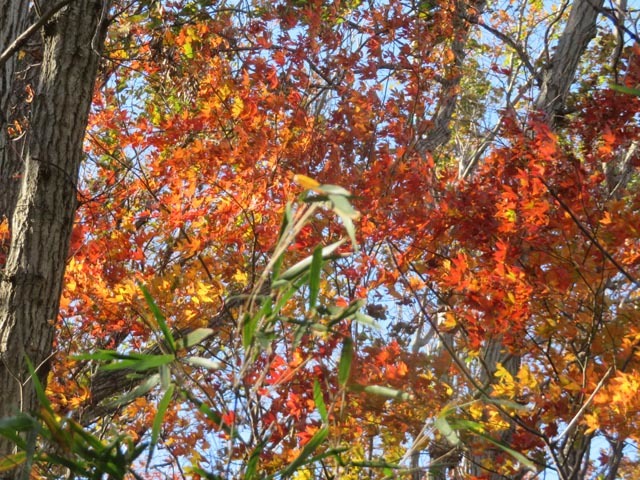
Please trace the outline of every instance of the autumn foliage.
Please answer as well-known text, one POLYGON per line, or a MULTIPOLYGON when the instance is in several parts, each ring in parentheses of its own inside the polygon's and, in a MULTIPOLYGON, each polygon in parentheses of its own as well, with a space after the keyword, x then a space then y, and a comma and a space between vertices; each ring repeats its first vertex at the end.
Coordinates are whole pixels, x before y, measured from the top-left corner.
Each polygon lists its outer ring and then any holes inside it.
MULTIPOLYGON (((86 137, 86 161, 78 189, 79 206, 69 256, 47 393, 54 432, 65 417, 73 429, 123 441, 125 453, 151 441, 153 455, 127 459, 140 477, 203 478, 262 478, 272 474, 302 478, 458 478, 534 478, 534 471, 555 470, 561 478, 596 478, 600 472, 624 475, 639 467, 629 449, 640 440, 639 284, 640 280, 640 124, 640 47, 627 39, 612 67, 608 62, 616 46, 611 22, 583 55, 566 114, 551 121, 533 107, 538 85, 522 60, 479 24, 509 35, 545 40, 540 24, 560 29, 567 16, 542 2, 503 2, 489 9, 484 1, 359 2, 361 1, 284 1, 270 2, 145 2, 116 6, 86 137), (161 359, 134 372, 112 368, 120 362, 143 362, 135 354, 161 359), (304 258, 310 261, 301 277, 281 275, 304 258), (323 258, 320 249, 345 239, 323 258), (189 346, 186 334, 203 334, 189 346)), ((33 475, 50 478, 60 472, 42 462, 33 475)), ((0 223, 0 264, 8 228, 0 223)))

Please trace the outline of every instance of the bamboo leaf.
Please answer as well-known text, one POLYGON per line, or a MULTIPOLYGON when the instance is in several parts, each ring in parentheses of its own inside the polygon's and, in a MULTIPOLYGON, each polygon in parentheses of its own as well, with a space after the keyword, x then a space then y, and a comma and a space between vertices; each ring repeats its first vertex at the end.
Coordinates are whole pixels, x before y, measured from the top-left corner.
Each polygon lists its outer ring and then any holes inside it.
MULTIPOLYGON (((298 276, 309 268, 313 260, 314 256, 309 256, 294 265, 281 274, 277 280, 291 280, 298 276)), ((325 259, 332 255, 340 246, 344 244, 345 240, 342 239, 321 249, 321 254, 323 259, 325 259)))
MULTIPOLYGON (((330 430, 326 427, 317 431, 314 435, 304 447, 301 452, 287 468, 277 474, 277 476, 284 478, 291 475, 297 471, 300 467, 304 465, 306 461, 321 443, 325 440, 330 430)), ((267 478, 273 478, 273 475, 267 478)))
POLYGON ((144 285, 140 284, 139 286, 150 309, 159 327, 162 332, 167 345, 172 353, 176 353, 176 342, 171 332, 166 323, 166 319, 156 304, 153 298, 144 285))
POLYGON ((222 368, 221 362, 202 357, 193 356, 186 359, 185 358, 185 362, 192 366, 205 368, 209 370, 218 370, 222 368))
POLYGON ((314 381, 313 393, 314 397, 314 402, 322 420, 325 425, 328 424, 328 414, 326 406, 324 401, 323 394, 321 387, 319 383, 316 378, 314 381))
POLYGON ((323 255, 322 248, 319 246, 314 249, 309 276, 309 309, 313 310, 316 305, 319 293, 320 282, 320 278, 323 262, 323 255))
POLYGON ((104 365, 99 368, 102 370, 108 371, 117 370, 128 369, 136 371, 142 371, 162 366, 172 362, 175 360, 175 355, 171 354, 167 354, 163 355, 150 355, 139 358, 133 358, 122 360, 104 365))
POLYGON ((189 333, 182 338, 176 341, 176 346, 178 350, 187 349, 200 344, 202 341, 211 336, 216 332, 210 328, 199 328, 189 333))
POLYGON ((107 407, 116 406, 120 406, 128 404, 137 398, 142 396, 146 394, 160 383, 160 374, 154 374, 149 377, 142 383, 132 390, 128 392, 120 397, 106 404, 107 407))
POLYGON ((151 442, 149 448, 148 464, 150 464, 156 446, 158 442, 163 420, 174 393, 175 385, 171 384, 165 392, 158 405, 157 411, 153 422, 151 436, 151 442))
POLYGON ((0 472, 8 471, 13 469, 25 462, 27 457, 26 452, 22 451, 11 455, 6 456, 0 459, 0 472))
POLYGON ((451 446, 456 446, 460 444, 460 439, 458 434, 452 427, 446 419, 444 415, 440 414, 436 419, 434 423, 435 427, 448 442, 451 446))
POLYGON ((345 337, 343 342, 341 354, 338 367, 338 379, 340 386, 344 387, 349 379, 350 372, 353 356, 353 340, 349 337, 345 337))

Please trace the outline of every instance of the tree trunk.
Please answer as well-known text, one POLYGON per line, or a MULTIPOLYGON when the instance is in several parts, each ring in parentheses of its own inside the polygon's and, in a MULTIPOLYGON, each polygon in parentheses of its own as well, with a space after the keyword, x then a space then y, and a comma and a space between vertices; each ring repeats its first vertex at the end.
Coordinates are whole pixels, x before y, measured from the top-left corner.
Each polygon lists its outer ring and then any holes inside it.
MULTIPOLYGON (((16 152, 20 147, 13 145, 9 137, 7 126, 15 120, 14 110, 16 106, 15 100, 19 93, 16 88, 16 70, 18 63, 17 55, 11 55, 4 64, 0 65, 0 201, 0 222, 3 216, 10 219, 10 212, 15 201, 15 195, 17 191, 15 177, 19 170, 16 152)), ((4 51, 27 26, 29 14, 29 0, 0 0, 0 54, 4 51)))
MULTIPOLYGON (((19 157, 14 157, 15 151, 5 135, 1 158, 2 186, 15 181, 15 208, 8 206, 12 201, 3 202, 1 213, 9 216, 11 230, 10 251, 0 279, 0 419, 22 411, 34 411, 37 407, 37 398, 30 382, 25 358, 29 359, 37 369, 40 379, 46 379, 68 250, 69 240, 77 204, 76 189, 79 168, 83 154, 83 141, 106 28, 106 12, 109 0, 79 0, 70 3, 53 16, 37 34, 42 36, 43 52, 39 76, 28 120, 29 124, 19 157), (15 167, 7 164, 19 158, 19 178, 8 178, 3 174, 15 167)), ((29 1, 0 0, 1 51, 5 50, 25 26, 24 21, 29 1)), ((2 68, 0 99, 4 110, 16 88, 15 60, 11 59, 2 68)), ((12 453, 12 446, 6 441, 0 440, 0 457, 12 453)))
POLYGON ((569 91, 574 81, 579 62, 590 41, 596 36, 596 20, 604 4, 604 0, 577 0, 573 2, 566 26, 559 40, 555 53, 543 73, 540 93, 536 102, 537 109, 543 112, 548 123, 553 126, 557 118, 565 114, 566 104, 569 91))
MULTIPOLYGON (((553 129, 556 125, 556 120, 564 114, 570 88, 574 82, 579 62, 589 43, 594 37, 596 33, 596 20, 604 2, 603 0, 575 0, 572 5, 567 23, 558 42, 554 55, 544 69, 541 76, 542 80, 539 94, 536 101, 536 108, 544 115, 544 119, 553 129)), ((483 360, 484 366, 480 380, 482 384, 490 382, 499 362, 513 375, 517 374, 521 362, 518 357, 508 355, 503 350, 503 345, 499 338, 488 342, 483 352, 483 360)), ((487 450, 484 455, 474 459, 474 465, 470 466, 469 470, 472 475, 486 475, 488 480, 498 480, 506 478, 498 473, 485 471, 481 466, 484 462, 496 464, 489 459, 500 451, 487 450)), ((501 439, 504 443, 509 444, 508 434, 501 439)), ((575 471, 579 471, 579 465, 575 471)))

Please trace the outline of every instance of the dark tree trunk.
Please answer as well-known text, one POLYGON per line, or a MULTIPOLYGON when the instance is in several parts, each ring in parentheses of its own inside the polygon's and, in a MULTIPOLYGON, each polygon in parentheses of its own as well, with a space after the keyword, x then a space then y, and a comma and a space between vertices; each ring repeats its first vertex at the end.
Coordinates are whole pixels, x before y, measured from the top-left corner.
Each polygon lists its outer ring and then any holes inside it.
MULTIPOLYGON (((40 378, 46 379, 69 244, 76 206, 76 184, 83 153, 82 145, 106 28, 106 11, 109 0, 79 0, 71 2, 54 15, 37 34, 42 40, 42 59, 28 118, 28 127, 18 149, 6 135, 7 123, 3 120, 0 144, 0 186, 4 192, 14 192, 1 197, 0 214, 9 217, 11 231, 10 250, 0 281, 0 418, 12 415, 19 411, 34 411, 37 407, 37 398, 30 382, 25 357, 36 366, 40 378)), ((28 1, 0 0, 0 50, 4 51, 25 28, 28 1)), ((7 112, 13 96, 18 94, 20 82, 16 74, 16 59, 11 59, 0 68, 0 96, 3 112, 7 112)), ((0 457, 11 453, 12 447, 8 442, 0 440, 0 457)))

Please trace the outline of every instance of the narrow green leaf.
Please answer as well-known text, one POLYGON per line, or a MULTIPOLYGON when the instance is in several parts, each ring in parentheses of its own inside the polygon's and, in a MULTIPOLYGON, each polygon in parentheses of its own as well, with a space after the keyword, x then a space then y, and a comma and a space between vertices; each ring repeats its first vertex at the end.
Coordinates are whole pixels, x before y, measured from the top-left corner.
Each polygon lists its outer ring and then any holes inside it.
POLYGON ((253 450, 248 461, 244 476, 244 480, 252 480, 257 478, 257 469, 260 457, 263 451, 264 441, 255 448, 253 450))
POLYGON ((369 394, 381 396, 398 400, 405 401, 411 400, 412 396, 409 394, 400 390, 384 386, 374 385, 369 385, 362 388, 362 391, 369 394))
POLYGON ((362 308, 364 304, 363 300, 359 299, 350 303, 347 307, 343 308, 337 307, 329 309, 331 314, 331 321, 328 326, 332 326, 344 319, 354 317, 358 311, 362 308))
POLYGON ((363 325, 370 327, 379 331, 383 329, 377 321, 374 318, 359 311, 356 311, 353 315, 353 320, 363 325))
POLYGON ((636 96, 640 96, 640 89, 631 88, 626 86, 614 84, 611 84, 610 87, 613 90, 623 93, 636 96))
POLYGON ((517 402, 509 400, 496 398, 485 398, 485 402, 500 405, 512 409, 520 411, 527 411, 529 410, 526 405, 521 404, 517 402))
POLYGON ((166 319, 159 309, 151 295, 144 285, 140 284, 139 286, 152 313, 159 327, 162 332, 167 345, 172 353, 176 353, 176 342, 171 332, 166 323, 166 319))
POLYGON ((185 359, 185 362, 193 366, 198 367, 202 367, 211 370, 221 370, 222 366, 221 362, 202 357, 194 356, 185 359))
POLYGON ((34 388, 36 390, 36 394, 42 408, 46 409, 49 413, 53 414, 53 409, 49 400, 45 392, 45 390, 29 358, 25 356, 25 359, 34 388))
POLYGON ((125 354, 119 353, 115 351, 109 350, 96 350, 98 351, 86 354, 75 355, 71 359, 78 360, 92 360, 102 362, 104 362, 122 359, 130 359, 134 357, 134 354, 125 354))
MULTIPOLYGON (((291 280, 307 270, 310 266, 313 260, 314 256, 310 256, 295 264, 279 276, 278 280, 291 280)), ((322 258, 325 259, 332 255, 346 240, 342 239, 321 249, 322 258)))
MULTIPOLYGON (((283 241, 285 234, 288 230, 293 218, 292 206, 291 202, 288 202, 285 208, 283 218, 278 237, 278 243, 283 241)), ((281 254, 276 260, 272 269, 272 283, 278 278, 282 264, 284 260, 284 254, 281 254)))
POLYGON ((304 447, 298 457, 282 471, 277 474, 277 476, 284 478, 291 475, 297 471, 300 467, 304 465, 306 461, 321 443, 325 440, 330 430, 326 427, 317 431, 314 435, 304 447))
POLYGON ((162 389, 165 390, 168 388, 171 382, 171 372, 170 368, 166 365, 161 365, 159 368, 160 380, 160 384, 162 389))
POLYGON ((210 473, 199 467, 193 467, 192 469, 194 473, 196 473, 206 480, 223 480, 223 477, 210 473))
POLYGON ((19 448, 25 450, 27 447, 24 437, 24 432, 38 432, 40 429, 40 423, 35 419, 24 413, 20 413, 15 416, 3 419, 0 420, 0 436, 8 439, 19 448))
POLYGON ((338 367, 338 379, 340 386, 345 386, 349 378, 350 370, 353 357, 353 340, 349 337, 345 337, 343 342, 341 354, 338 367))
POLYGON ((0 419, 0 435, 5 431, 23 431, 21 432, 32 430, 40 424, 35 419, 28 415, 24 413, 20 413, 14 416, 6 418, 0 419))
POLYGON ((441 413, 436 419, 434 423, 435 427, 448 442, 450 444, 453 446, 459 445, 460 441, 459 435, 457 433, 451 426, 444 416, 441 413))
POLYGON ((212 336, 216 332, 212 329, 208 328, 199 328, 189 333, 182 338, 176 341, 176 345, 178 350, 184 349, 188 349, 199 344, 208 337, 212 336))
POLYGON ((159 402, 156 414, 153 422, 151 436, 151 442, 149 448, 148 464, 150 464, 156 446, 158 442, 164 416, 173 396, 175 388, 175 384, 171 384, 159 402))
POLYGON ((120 397, 112 401, 107 403, 107 406, 120 406, 128 404, 137 398, 142 396, 146 394, 160 383, 160 374, 154 374, 149 377, 142 383, 132 390, 128 392, 120 397))
POLYGON ((328 195, 335 195, 345 197, 350 197, 351 193, 343 187, 335 185, 328 184, 326 185, 322 185, 316 188, 317 191, 322 192, 328 195))
POLYGON ((30 474, 31 472, 36 450, 36 445, 38 436, 35 430, 32 430, 26 433, 26 447, 25 451, 26 455, 26 461, 22 470, 21 480, 29 480, 31 476, 30 474))
POLYGON ((6 456, 0 459, 0 472, 9 471, 20 465, 26 461, 26 452, 22 451, 24 452, 20 452, 10 455, 6 456))
POLYGON ((247 350, 251 345, 255 337, 257 326, 260 316, 256 314, 252 316, 246 314, 244 319, 242 339, 243 341, 243 347, 247 350))
POLYGON ((315 308, 319 294, 320 280, 323 262, 323 255, 322 248, 319 246, 314 249, 309 276, 309 309, 312 310, 315 308))
POLYGON ((349 201, 345 196, 335 195, 329 195, 328 198, 332 202, 334 211, 341 216, 346 216, 352 219, 357 219, 359 216, 359 211, 355 210, 349 201))
POLYGON ((348 199, 342 196, 330 195, 328 196, 333 205, 334 212, 339 216, 355 250, 358 250, 357 241, 355 235, 355 228, 353 222, 353 220, 358 218, 359 214, 351 205, 348 200, 348 199))
POLYGON ((521 453, 515 450, 506 444, 493 438, 484 432, 483 426, 477 422, 474 422, 466 420, 457 420, 454 425, 461 428, 464 428, 471 431, 504 451, 513 457, 520 463, 530 469, 536 472, 536 465, 527 457, 521 453))
POLYGON ((153 355, 145 356, 141 358, 137 358, 122 360, 101 366, 100 369, 106 371, 128 369, 136 371, 142 371, 163 366, 175 360, 175 355, 171 354, 166 354, 164 355, 153 355))
POLYGON ((328 424, 328 414, 326 406, 324 401, 323 394, 321 387, 319 383, 316 378, 314 381, 313 393, 314 397, 314 402, 322 420, 325 425, 328 424))

